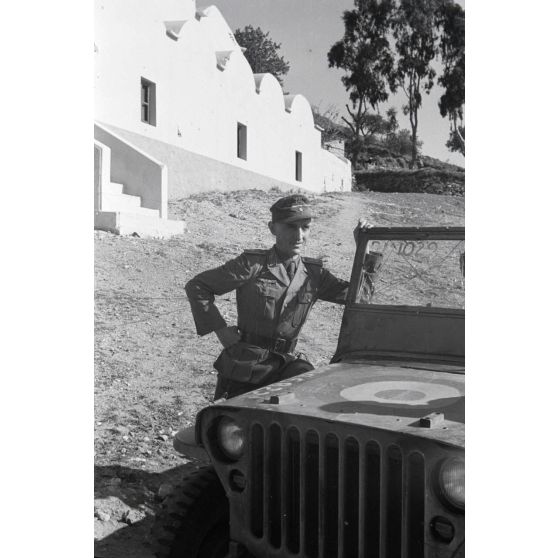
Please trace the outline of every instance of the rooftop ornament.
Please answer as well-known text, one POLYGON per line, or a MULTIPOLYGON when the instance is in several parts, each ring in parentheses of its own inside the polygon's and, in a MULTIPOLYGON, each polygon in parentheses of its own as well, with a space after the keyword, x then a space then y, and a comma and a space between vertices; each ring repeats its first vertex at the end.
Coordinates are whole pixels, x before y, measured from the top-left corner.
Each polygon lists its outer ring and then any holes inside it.
POLYGON ((196 10, 195 15, 197 20, 198 19, 199 20, 205 17, 208 17, 208 14, 206 13, 211 6, 209 7, 207 7, 196 10))
POLYGON ((261 84, 266 73, 257 73, 259 74, 254 74, 254 78, 256 89, 256 93, 259 94, 260 92, 261 84))
POLYGON ((233 52, 233 50, 228 50, 230 51, 216 51, 217 66, 221 71, 225 70, 227 64, 233 52))
POLYGON ((182 20, 178 21, 165 21, 164 23, 166 30, 166 35, 170 38, 176 41, 180 38, 180 33, 183 26, 186 22, 186 20, 182 20))
POLYGON ((293 94, 289 94, 291 95, 284 95, 285 105, 285 110, 289 113, 291 113, 294 100, 297 95, 293 94))

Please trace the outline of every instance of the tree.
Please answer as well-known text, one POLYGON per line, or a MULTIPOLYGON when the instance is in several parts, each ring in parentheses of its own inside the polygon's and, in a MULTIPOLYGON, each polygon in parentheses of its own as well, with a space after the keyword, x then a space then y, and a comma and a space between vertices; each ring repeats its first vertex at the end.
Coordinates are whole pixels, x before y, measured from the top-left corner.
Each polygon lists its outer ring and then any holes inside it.
POLYGON ((362 146, 362 140, 374 129, 375 122, 371 117, 369 109, 377 110, 378 104, 387 100, 389 81, 393 65, 393 59, 389 44, 389 28, 390 16, 394 5, 392 0, 355 0, 355 10, 346 10, 343 14, 345 29, 344 37, 333 45, 327 55, 329 66, 345 70, 346 74, 340 79, 349 93, 352 110, 347 103, 346 108, 350 118, 342 118, 351 130, 352 137, 351 161, 355 164, 362 146))
POLYGON ((451 151, 457 151, 465 155, 465 129, 464 122, 465 88, 465 12, 460 6, 452 2, 442 2, 439 8, 438 23, 440 30, 440 54, 443 66, 443 72, 437 82, 445 89, 438 103, 441 115, 450 119, 450 138, 446 144, 451 151))
MULTIPOLYGON (((397 118, 397 111, 394 106, 386 111, 386 120, 387 124, 386 131, 379 143, 384 147, 393 152, 399 155, 406 156, 410 156, 412 153, 412 147, 411 132, 407 129, 399 129, 399 124, 397 118)), ((416 143, 417 152, 419 153, 423 143, 418 139, 416 143)))
POLYGON ((436 73, 431 64, 437 53, 437 9, 441 0, 400 0, 394 15, 392 25, 397 57, 395 65, 395 85, 393 91, 400 87, 404 92, 407 98, 407 102, 403 107, 404 114, 408 115, 410 119, 412 148, 411 161, 411 169, 415 165, 417 157, 417 144, 418 112, 422 104, 422 92, 429 94, 433 86, 436 73))
POLYGON ((395 107, 391 107, 387 110, 386 114, 388 122, 388 134, 393 133, 398 129, 399 125, 397 118, 397 111, 395 107))
MULTIPOLYGON (((413 145, 411 133, 408 129, 404 128, 385 136, 381 143, 388 149, 402 156, 412 156, 413 149, 413 145)), ((415 145, 414 149, 416 149, 417 154, 420 154, 422 143, 421 141, 417 139, 415 145)))
POLYGON ((335 106, 331 104, 324 109, 319 106, 312 106, 312 111, 314 119, 314 123, 322 129, 321 135, 322 143, 323 144, 330 141, 343 140, 347 139, 347 128, 339 123, 340 119, 339 112, 335 106))
POLYGON ((372 113, 374 114, 365 114, 363 121, 363 134, 365 138, 371 141, 375 141, 377 135, 385 135, 390 132, 391 124, 389 120, 385 118, 380 114, 372 113))
POLYGON ((450 132, 450 137, 446 143, 446 147, 451 151, 456 152, 460 152, 465 157, 465 127, 458 125, 457 129, 452 129, 450 132))
POLYGON ((240 46, 245 48, 244 55, 248 61, 252 69, 253 73, 272 73, 283 86, 283 78, 288 72, 290 68, 289 64, 283 57, 279 55, 280 43, 275 43, 269 36, 269 32, 264 33, 260 27, 254 28, 250 24, 242 29, 235 30, 234 35, 237 42, 240 46))
POLYGON ((366 161, 367 155, 371 147, 378 143, 382 144, 387 136, 392 133, 393 129, 391 120, 375 113, 365 114, 362 120, 362 134, 357 137, 353 135, 347 142, 346 148, 348 155, 356 170, 366 161))

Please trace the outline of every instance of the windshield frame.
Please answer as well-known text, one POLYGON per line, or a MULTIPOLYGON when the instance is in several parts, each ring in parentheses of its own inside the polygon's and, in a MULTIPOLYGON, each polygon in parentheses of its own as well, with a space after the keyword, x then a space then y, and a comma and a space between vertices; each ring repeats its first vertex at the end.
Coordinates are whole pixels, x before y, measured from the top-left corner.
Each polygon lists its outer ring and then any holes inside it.
POLYGON ((401 305, 369 304, 356 302, 360 277, 365 260, 366 250, 369 241, 373 240, 382 241, 423 241, 430 240, 465 241, 465 227, 375 227, 365 230, 359 229, 356 249, 351 276, 346 305, 357 308, 380 308, 416 311, 431 313, 437 313, 463 315, 465 310, 461 308, 452 308, 418 305, 420 306, 401 305))

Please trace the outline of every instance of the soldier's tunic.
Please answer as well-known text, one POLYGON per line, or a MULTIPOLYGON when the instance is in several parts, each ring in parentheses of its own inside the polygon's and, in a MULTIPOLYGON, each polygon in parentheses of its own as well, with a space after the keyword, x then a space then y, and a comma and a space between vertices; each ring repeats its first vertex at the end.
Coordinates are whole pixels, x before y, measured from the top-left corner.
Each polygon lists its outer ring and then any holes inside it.
MULTIPOLYGON (((299 257, 296 272, 291 282, 288 276, 285 267, 278 259, 275 247, 268 250, 248 250, 217 268, 202 272, 187 283, 186 288, 198 334, 203 335, 227 327, 226 323, 215 304, 215 296, 236 290, 238 326, 242 341, 223 351, 215 364, 222 385, 218 385, 216 397, 221 395, 224 379, 233 380, 233 391, 240 392, 250 390, 285 377, 279 373, 296 359, 292 354, 299 333, 313 304, 317 299, 344 304, 347 294, 348 282, 337 278, 324 268, 320 260, 304 257, 299 257), (243 389, 235 383, 245 384, 243 389)), ((311 364, 307 363, 306 370, 312 369, 311 364)))

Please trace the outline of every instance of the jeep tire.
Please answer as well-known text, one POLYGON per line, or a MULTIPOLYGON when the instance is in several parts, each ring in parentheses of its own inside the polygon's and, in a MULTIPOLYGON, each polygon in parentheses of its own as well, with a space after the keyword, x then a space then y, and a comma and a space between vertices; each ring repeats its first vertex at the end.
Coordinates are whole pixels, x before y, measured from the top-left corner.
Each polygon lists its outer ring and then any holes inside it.
POLYGON ((152 550, 157 558, 226 558, 229 546, 229 504, 223 488, 212 466, 205 466, 187 476, 163 502, 161 511, 156 518, 151 534, 152 550))

